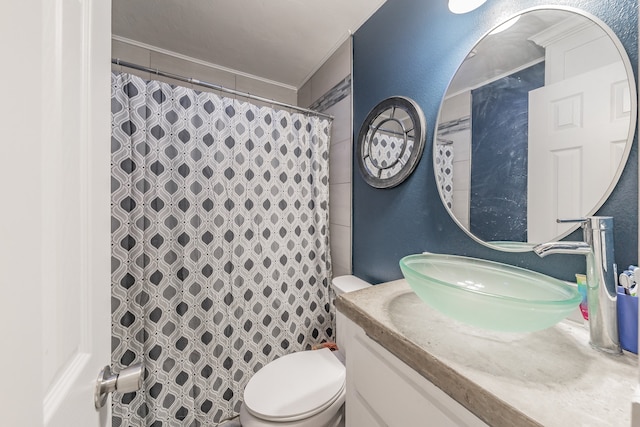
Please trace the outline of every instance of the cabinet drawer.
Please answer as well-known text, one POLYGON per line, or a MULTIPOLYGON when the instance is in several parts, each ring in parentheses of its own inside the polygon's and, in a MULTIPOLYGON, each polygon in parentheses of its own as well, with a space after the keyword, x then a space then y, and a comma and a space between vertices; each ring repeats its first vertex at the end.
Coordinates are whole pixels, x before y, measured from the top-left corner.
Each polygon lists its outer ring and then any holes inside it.
POLYGON ((346 426, 361 427, 386 427, 387 425, 368 405, 359 393, 354 393, 348 403, 345 415, 346 417, 346 426))
MULTIPOLYGON (((393 427, 420 426, 454 427, 467 426, 487 426, 482 421, 438 388, 368 337, 360 330, 349 343, 347 363, 347 386, 353 388, 347 393, 351 401, 361 399, 362 403, 357 401, 358 413, 367 408, 375 413, 370 415, 373 420, 383 421, 385 425, 393 427)), ((351 407, 351 402, 347 400, 347 412, 351 407)), ((349 424, 356 427, 369 424, 349 424)), ((370 425, 382 425, 379 423, 370 425)))

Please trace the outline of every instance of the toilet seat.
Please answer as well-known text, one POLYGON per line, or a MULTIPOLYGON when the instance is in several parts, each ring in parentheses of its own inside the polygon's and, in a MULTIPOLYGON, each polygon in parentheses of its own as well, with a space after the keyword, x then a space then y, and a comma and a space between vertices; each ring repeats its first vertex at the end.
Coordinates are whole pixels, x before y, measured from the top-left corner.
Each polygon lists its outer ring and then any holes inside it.
POLYGON ((255 417, 248 412, 245 404, 241 404, 239 421, 243 427, 345 427, 344 412, 345 393, 344 393, 336 399, 334 403, 325 410, 311 417, 296 421, 286 422, 268 421, 255 417))
POLYGON ((305 351, 290 354, 282 357, 266 365, 251 378, 244 391, 244 405, 247 411, 252 415, 263 420, 277 422, 288 422, 300 420, 311 417, 327 409, 340 397, 344 395, 345 381, 345 367, 327 348, 319 350, 305 351))

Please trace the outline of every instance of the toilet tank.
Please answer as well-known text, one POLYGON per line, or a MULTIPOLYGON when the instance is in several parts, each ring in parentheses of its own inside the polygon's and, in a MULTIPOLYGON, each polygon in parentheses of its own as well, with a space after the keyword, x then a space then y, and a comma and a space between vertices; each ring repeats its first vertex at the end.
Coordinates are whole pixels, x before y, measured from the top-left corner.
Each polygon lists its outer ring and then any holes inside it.
MULTIPOLYGON (((366 288, 372 286, 371 284, 353 275, 346 275, 333 278, 332 285, 336 296, 366 288)), ((347 335, 346 331, 341 333, 342 326, 346 324, 346 319, 342 313, 336 311, 336 332, 335 330, 336 343, 338 347, 337 357, 344 363, 346 362, 347 352, 347 341, 343 338, 347 335)))
POLYGON ((345 275, 333 278, 332 282, 332 286, 335 292, 336 296, 368 287, 373 285, 357 277, 352 275, 345 275))

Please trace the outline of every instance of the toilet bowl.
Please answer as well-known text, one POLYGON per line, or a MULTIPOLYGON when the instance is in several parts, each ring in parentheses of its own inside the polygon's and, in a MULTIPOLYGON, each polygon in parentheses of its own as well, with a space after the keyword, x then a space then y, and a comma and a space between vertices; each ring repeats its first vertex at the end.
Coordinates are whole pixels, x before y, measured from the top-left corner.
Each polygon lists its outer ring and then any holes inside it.
POLYGON ((345 389, 345 367, 329 349, 324 348, 320 350, 303 351, 284 356, 266 365, 252 377, 244 391, 244 402, 241 409, 240 420, 243 427, 265 427, 270 426, 305 427, 338 426, 342 416, 341 407, 344 403, 345 389))
MULTIPOLYGON (((249 380, 244 392, 244 400, 240 412, 240 422, 243 427, 337 427, 344 426, 344 417, 345 383, 346 373, 343 361, 347 349, 339 343, 339 352, 333 352, 326 348, 318 350, 303 351, 283 356, 266 365, 249 380)), ((333 279, 332 286, 336 295, 364 288, 371 285, 354 276, 342 276, 333 279)), ((336 329, 339 335, 339 328, 337 324, 336 329)))

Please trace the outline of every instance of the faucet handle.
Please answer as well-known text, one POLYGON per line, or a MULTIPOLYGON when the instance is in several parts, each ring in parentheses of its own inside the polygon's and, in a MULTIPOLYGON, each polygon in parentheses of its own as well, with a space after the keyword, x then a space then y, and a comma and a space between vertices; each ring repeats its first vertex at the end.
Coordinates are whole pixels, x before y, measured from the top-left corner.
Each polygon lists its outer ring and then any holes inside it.
POLYGON ((584 223, 589 219, 585 218, 559 218, 555 220, 558 223, 577 223, 579 222, 584 223))
POLYGON ((560 219, 560 218, 555 221, 558 223, 581 223, 581 227, 585 229, 602 230, 609 229, 613 229, 613 217, 609 216, 591 216, 586 218, 568 219, 560 219))

